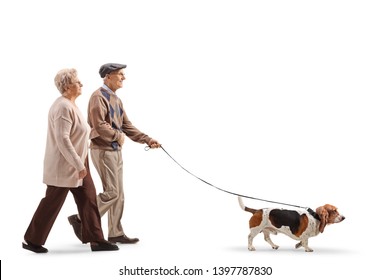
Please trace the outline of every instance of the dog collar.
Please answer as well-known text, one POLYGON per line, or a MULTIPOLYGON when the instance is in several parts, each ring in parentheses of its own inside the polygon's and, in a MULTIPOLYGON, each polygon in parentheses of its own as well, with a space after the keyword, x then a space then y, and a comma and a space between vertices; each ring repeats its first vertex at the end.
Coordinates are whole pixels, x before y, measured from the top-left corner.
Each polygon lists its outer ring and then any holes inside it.
POLYGON ((318 214, 315 212, 310 208, 307 209, 307 210, 315 219, 320 220, 321 220, 318 214))

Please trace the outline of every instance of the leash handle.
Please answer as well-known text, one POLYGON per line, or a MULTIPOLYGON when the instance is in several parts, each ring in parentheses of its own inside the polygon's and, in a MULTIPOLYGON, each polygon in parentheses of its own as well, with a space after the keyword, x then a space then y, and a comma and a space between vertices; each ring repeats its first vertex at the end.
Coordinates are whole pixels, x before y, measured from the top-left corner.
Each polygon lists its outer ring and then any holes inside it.
MULTIPOLYGON (((175 163, 185 171, 194 177, 206 184, 217 189, 218 190, 229 194, 246 198, 266 202, 277 204, 299 208, 303 208, 307 210, 309 209, 312 211, 309 207, 305 207, 286 203, 278 202, 270 200, 263 199, 251 196, 244 195, 232 192, 218 187, 199 177, 194 174, 185 168, 178 162, 164 149, 162 145, 160 147, 175 163)), ((151 149, 149 146, 145 146, 143 150, 148 151, 151 149)))

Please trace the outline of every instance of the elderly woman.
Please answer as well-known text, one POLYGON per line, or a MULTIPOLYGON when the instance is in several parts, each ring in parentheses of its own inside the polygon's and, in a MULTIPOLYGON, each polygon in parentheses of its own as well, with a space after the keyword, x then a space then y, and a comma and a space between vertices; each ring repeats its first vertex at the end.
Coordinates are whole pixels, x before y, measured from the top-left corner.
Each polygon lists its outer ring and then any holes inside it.
POLYGON ((88 160, 88 142, 90 129, 75 102, 77 97, 81 95, 83 84, 79 81, 76 69, 63 69, 56 74, 54 81, 61 94, 54 102, 49 111, 46 147, 44 162, 44 169, 43 182, 47 185, 46 194, 39 204, 27 230, 24 236, 23 248, 38 253, 45 253, 49 251, 43 246, 70 190, 74 197, 82 223, 81 236, 83 243, 90 243, 91 251, 105 251, 118 250, 117 246, 105 240, 101 227, 101 220, 97 206, 95 187, 89 171, 88 160))

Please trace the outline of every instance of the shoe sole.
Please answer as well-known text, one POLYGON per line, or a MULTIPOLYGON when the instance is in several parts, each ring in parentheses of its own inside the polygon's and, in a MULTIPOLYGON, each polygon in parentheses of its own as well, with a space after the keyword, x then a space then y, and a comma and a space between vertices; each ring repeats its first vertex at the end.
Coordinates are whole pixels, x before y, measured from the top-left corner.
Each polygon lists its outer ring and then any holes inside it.
POLYGON ((68 219, 69 222, 72 226, 74 222, 80 223, 79 222, 79 221, 74 219, 74 217, 73 216, 69 216, 68 219))
POLYGON ((22 243, 22 247, 27 250, 31 251, 35 253, 47 253, 48 251, 47 249, 43 247, 39 250, 37 250, 33 248, 29 245, 24 243, 22 243))
POLYGON ((86 244, 87 243, 82 241, 82 240, 77 234, 73 225, 75 223, 79 223, 79 221, 74 219, 74 216, 69 216, 68 219, 69 223, 72 227, 76 236, 82 243, 82 244, 86 244))
POLYGON ((91 251, 97 252, 98 251, 116 251, 120 249, 118 248, 97 248, 91 247, 91 251))

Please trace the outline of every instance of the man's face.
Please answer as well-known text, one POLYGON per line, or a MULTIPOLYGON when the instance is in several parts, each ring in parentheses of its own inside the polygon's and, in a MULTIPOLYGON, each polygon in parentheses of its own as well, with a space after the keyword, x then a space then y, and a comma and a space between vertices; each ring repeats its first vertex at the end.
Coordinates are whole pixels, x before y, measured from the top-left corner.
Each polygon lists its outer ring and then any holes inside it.
POLYGON ((125 79, 124 69, 120 69, 120 70, 112 72, 109 75, 108 73, 107 85, 109 88, 115 92, 118 89, 123 87, 123 82, 126 78, 125 79))

